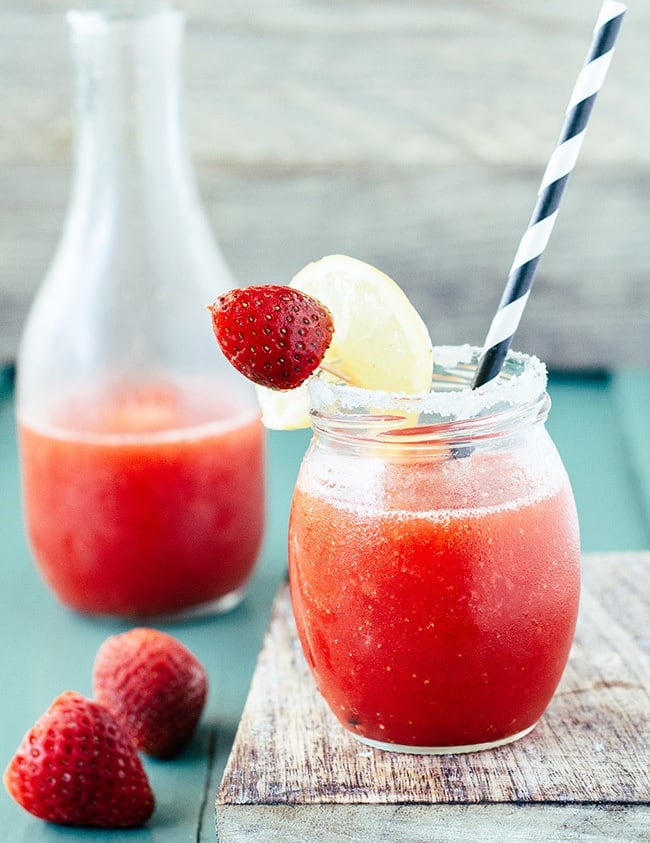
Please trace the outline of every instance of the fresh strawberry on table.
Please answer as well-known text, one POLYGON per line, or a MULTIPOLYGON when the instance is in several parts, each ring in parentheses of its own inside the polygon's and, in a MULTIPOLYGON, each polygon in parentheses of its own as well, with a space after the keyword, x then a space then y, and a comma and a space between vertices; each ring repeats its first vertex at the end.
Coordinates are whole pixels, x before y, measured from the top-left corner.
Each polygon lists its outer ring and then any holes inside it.
POLYGON ((112 828, 124 828, 142 825, 148 820, 154 810, 154 798, 145 771, 133 745, 113 716, 104 706, 73 691, 64 691, 50 706, 27 733, 5 771, 4 782, 9 794, 26 810, 37 817, 58 824, 112 828))
POLYGON ((97 651, 93 672, 94 697, 111 711, 138 749, 144 753, 161 759, 173 757, 181 751, 194 733, 206 701, 208 683, 205 669, 193 653, 174 637, 155 629, 139 627, 108 638, 97 651))
POLYGON ((236 369, 256 384, 278 390, 294 389, 305 381, 319 366, 330 344, 334 330, 332 317, 329 311, 320 301, 297 289, 280 285, 262 285, 234 289, 220 296, 210 307, 215 336, 225 356, 236 369))

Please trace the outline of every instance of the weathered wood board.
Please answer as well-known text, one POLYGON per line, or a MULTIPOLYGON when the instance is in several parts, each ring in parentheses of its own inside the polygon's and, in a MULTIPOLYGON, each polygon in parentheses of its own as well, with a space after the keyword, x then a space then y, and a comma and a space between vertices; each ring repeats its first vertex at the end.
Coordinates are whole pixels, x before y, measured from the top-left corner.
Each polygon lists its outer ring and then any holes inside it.
MULTIPOLYGON (((586 51, 601 0, 478 3, 473 0, 439 3, 416 0, 356 0, 329 4, 318 0, 186 0, 177 4, 188 12, 186 59, 186 115, 192 154, 210 221, 236 276, 244 283, 286 280, 305 263, 330 252, 346 252, 379 265, 400 282, 424 316, 435 342, 482 342, 532 207, 540 178, 557 137, 567 99, 586 51)), ((629 0, 629 11, 612 65, 515 344, 560 369, 650 364, 650 287, 648 283, 650 210, 650 62, 650 4, 645 0, 629 0)), ((69 188, 72 147, 71 83, 63 5, 57 0, 4 0, 0 7, 3 56, 0 75, 0 359, 12 358, 26 309, 52 255, 60 231, 69 188)))
POLYGON ((650 553, 588 554, 584 559, 584 587, 578 629, 570 661, 556 696, 533 733, 515 744, 488 752, 442 757, 416 756, 378 751, 359 743, 342 729, 317 693, 296 638, 287 587, 280 589, 235 742, 216 800, 218 838, 223 843, 254 839, 262 843, 292 839, 326 841, 440 841, 481 840, 490 841, 607 840, 634 843, 650 838, 650 695, 648 618, 650 606, 650 553))

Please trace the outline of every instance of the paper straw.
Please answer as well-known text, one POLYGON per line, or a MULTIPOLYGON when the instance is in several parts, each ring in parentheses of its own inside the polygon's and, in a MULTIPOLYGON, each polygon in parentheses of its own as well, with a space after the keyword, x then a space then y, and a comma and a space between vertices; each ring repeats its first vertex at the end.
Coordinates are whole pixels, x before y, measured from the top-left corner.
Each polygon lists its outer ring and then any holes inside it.
POLYGON ((605 0, 595 26, 593 39, 583 67, 578 77, 568 104, 560 136, 546 168, 537 196, 537 201, 527 229, 520 241, 500 303, 487 335, 472 384, 473 390, 498 376, 521 318, 541 257, 550 237, 569 176, 575 165, 586 131, 588 121, 597 95, 603 83, 612 58, 616 40, 627 8, 623 3, 605 0))

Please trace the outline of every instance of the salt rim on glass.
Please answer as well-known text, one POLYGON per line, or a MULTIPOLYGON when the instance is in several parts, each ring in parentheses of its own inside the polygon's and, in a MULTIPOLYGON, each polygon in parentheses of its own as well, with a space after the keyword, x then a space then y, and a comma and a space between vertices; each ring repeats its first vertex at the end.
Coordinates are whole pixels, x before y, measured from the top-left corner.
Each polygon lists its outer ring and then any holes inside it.
POLYGON ((471 381, 481 353, 481 348, 467 344, 459 346, 434 346, 433 386, 430 392, 421 394, 391 393, 378 390, 371 390, 330 381, 318 376, 309 380, 312 415, 329 414, 334 407, 334 414, 357 414, 364 408, 372 408, 372 413, 390 413, 417 414, 442 422, 469 420, 508 411, 535 400, 545 394, 547 382, 547 368, 536 356, 510 351, 500 375, 478 388, 471 390, 471 381))

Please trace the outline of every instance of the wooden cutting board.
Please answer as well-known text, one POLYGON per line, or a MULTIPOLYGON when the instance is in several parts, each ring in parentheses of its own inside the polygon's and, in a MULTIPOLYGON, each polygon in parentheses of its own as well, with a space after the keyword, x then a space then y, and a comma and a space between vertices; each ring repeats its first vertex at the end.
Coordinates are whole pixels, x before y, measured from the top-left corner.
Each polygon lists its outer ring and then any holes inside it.
POLYGON ((583 592, 576 639, 563 680, 547 712, 531 735, 516 743, 488 752, 447 756, 419 756, 375 750, 356 741, 338 724, 317 692, 297 641, 287 586, 280 588, 233 748, 216 798, 217 835, 220 843, 280 841, 410 841, 528 841, 650 841, 650 693, 648 668, 650 605, 650 553, 587 554, 583 561, 583 592))

